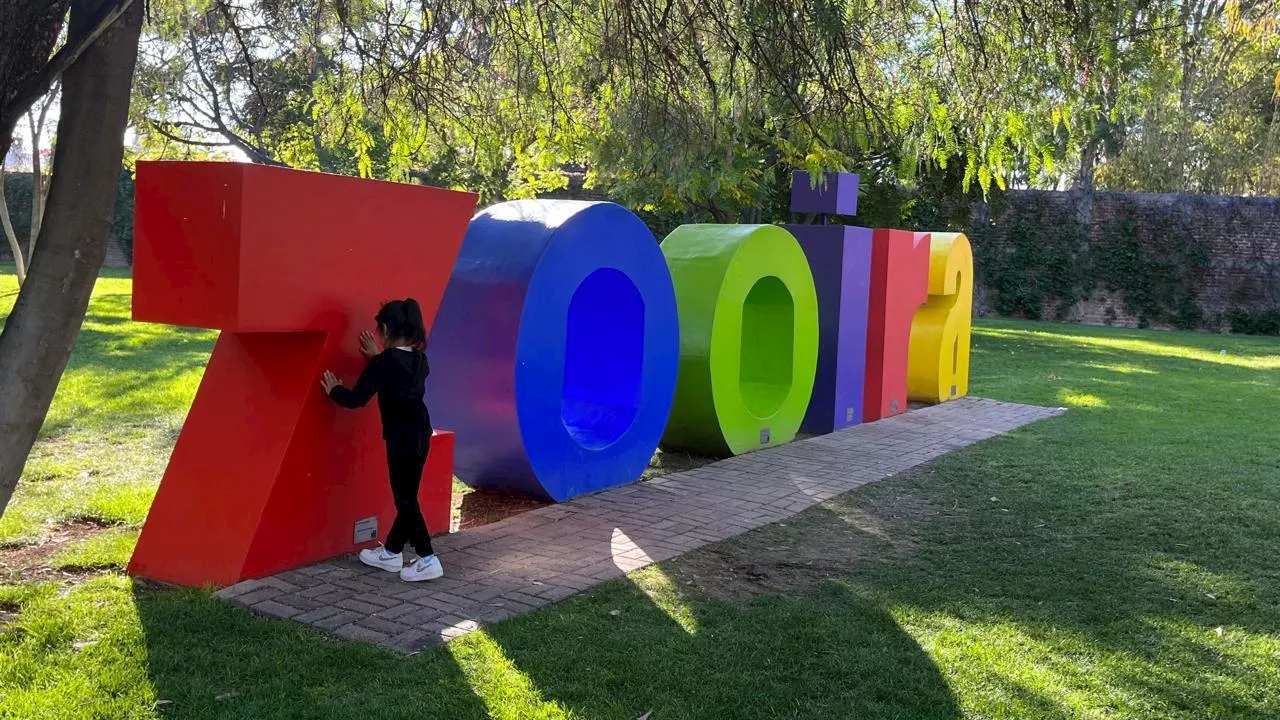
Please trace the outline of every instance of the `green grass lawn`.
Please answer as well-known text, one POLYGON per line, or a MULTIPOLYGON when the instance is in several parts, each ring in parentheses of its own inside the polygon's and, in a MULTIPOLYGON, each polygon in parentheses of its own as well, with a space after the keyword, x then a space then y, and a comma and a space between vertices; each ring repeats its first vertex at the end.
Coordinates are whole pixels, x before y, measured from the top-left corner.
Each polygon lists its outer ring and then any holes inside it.
MULTIPOLYGON (((201 377, 216 334, 206 331, 192 331, 129 322, 131 282, 126 275, 111 273, 100 279, 74 354, 61 383, 39 443, 32 454, 16 496, 0 523, 0 545, 39 540, 53 525, 73 519, 137 527, 145 517, 158 480, 201 377)), ((16 277, 0 268, 0 318, 7 317, 17 296, 16 277)))
MULTIPOLYGON (((413 657, 331 639, 295 624, 257 619, 196 591, 155 591, 110 570, 73 582, 12 583, 0 589, 0 689, 0 718, 637 718, 652 710, 651 718, 1280 718, 1280 343, 1273 339, 1109 330, 1045 324, 982 323, 975 333, 972 393, 1005 400, 1071 407, 1070 413, 945 458, 908 475, 863 488, 791 520, 642 571, 578 597, 413 657)), ((128 323, 128 279, 102 279, 85 331, 18 495, 0 525, 0 544, 38 542, 74 518, 120 526, 64 547, 47 562, 63 568, 118 566, 126 558, 200 374, 212 335, 128 323)), ((13 278, 0 275, 0 318, 13 301, 13 278)))

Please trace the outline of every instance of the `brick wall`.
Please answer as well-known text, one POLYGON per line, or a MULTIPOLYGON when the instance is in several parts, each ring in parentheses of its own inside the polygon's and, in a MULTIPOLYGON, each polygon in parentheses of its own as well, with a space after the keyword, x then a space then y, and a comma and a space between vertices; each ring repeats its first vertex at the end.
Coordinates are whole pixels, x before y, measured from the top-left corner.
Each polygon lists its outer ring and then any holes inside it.
POLYGON ((1018 281, 1034 289, 1026 294, 1029 303, 1039 302, 1043 317, 1093 324, 1170 326, 1179 324, 1212 330, 1224 329, 1229 310, 1265 311, 1280 308, 1280 198, 1153 194, 1012 191, 978 209, 970 236, 974 243, 977 278, 976 307, 981 313, 998 314, 1001 296, 1020 292, 1018 281), (1071 291, 1042 292, 1035 289, 1050 284, 1047 274, 1070 275, 1071 291), (1026 263, 1025 277, 1010 277, 1017 262, 1026 263))
POLYGON ((104 261, 104 267, 111 268, 127 268, 131 267, 131 263, 126 252, 118 238, 112 235, 108 240, 107 252, 104 261))

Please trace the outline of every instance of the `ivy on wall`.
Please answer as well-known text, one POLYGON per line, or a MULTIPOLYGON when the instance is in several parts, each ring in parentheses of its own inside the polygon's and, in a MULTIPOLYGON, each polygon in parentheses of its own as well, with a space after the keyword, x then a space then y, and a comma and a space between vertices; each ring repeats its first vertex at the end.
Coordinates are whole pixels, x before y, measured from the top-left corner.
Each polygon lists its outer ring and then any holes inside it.
MULTIPOLYGON (((28 246, 27 239, 30 233, 33 183, 29 172, 4 172, 3 178, 6 201, 15 233, 25 251, 28 246)), ((122 168, 117 187, 117 199, 112 221, 112 230, 128 258, 132 260, 134 184, 131 174, 127 169, 122 168)), ((0 260, 11 261, 12 257, 7 243, 0 239, 0 260)))
POLYGON ((1280 335, 1280 308, 1261 310, 1250 310, 1237 308, 1226 312, 1226 319, 1231 332, 1242 334, 1269 335, 1280 335))
POLYGON ((133 256, 134 204, 134 181, 131 173, 127 169, 123 169, 117 181, 117 197, 112 222, 112 230, 127 258, 132 262, 133 256))
MULTIPOLYGON (((6 172, 3 176, 5 198, 14 231, 25 253, 27 246, 27 239, 30 233, 32 202, 32 179, 30 173, 18 173, 6 172)), ((11 261, 13 256, 0 230, 0 259, 11 261)))
POLYGON ((992 309, 1000 316, 1063 320, 1074 303, 1088 295, 1091 289, 1086 229, 1068 207, 1056 204, 1043 206, 1036 217, 1012 210, 1007 198, 1000 197, 993 200, 973 222, 969 232, 975 255, 975 274, 977 281, 990 292, 992 309))
POLYGON ((1226 329, 1240 333, 1280 334, 1280 231, 1280 200, 1273 202, 1275 218, 1256 207, 1245 213, 1241 204, 1271 200, 1107 194, 1104 201, 1078 193, 1021 192, 994 194, 985 202, 970 202, 968 216, 962 215, 965 203, 953 199, 943 205, 919 195, 872 188, 860 196, 859 224, 966 231, 973 245, 976 280, 992 313, 1010 318, 1068 320, 1083 301, 1099 297, 1111 298, 1117 307, 1102 320, 1189 329, 1226 329), (1210 313, 1204 308, 1211 297, 1228 308, 1210 313))
POLYGON ((1093 276, 1102 287, 1120 294, 1127 312, 1137 317, 1141 328, 1157 322, 1181 329, 1199 329, 1206 319, 1197 300, 1209 266, 1208 249, 1195 239, 1184 213, 1149 210, 1145 212, 1131 205, 1123 205, 1121 210, 1097 235, 1092 248, 1093 276))

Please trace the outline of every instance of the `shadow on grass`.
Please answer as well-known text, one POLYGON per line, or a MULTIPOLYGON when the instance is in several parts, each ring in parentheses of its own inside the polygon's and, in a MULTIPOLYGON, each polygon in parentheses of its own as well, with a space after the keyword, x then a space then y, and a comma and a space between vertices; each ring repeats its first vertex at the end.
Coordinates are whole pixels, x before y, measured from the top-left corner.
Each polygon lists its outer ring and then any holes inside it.
MULTIPOLYGON (((495 626, 487 635, 546 698, 587 718, 634 718, 651 711, 655 718, 737 717, 744 718, 827 717, 947 719, 961 717, 953 696, 934 663, 881 606, 832 582, 794 596, 771 595, 740 604, 660 587, 644 587, 663 573, 657 569, 635 583, 620 580, 563 606, 495 626), (548 642, 562 646, 558 651, 548 651, 548 642)), ((452 651, 466 656, 466 638, 452 651)))
MULTIPOLYGON (((409 659, 367 646, 330 640, 294 623, 259 621, 196 592, 137 596, 153 680, 172 717, 587 717, 592 718, 779 717, 960 718, 956 695, 981 715, 1062 719, 1097 712, 1148 717, 1276 717, 1275 678, 1267 675, 1266 645, 1250 656, 1248 642, 1280 634, 1280 576, 1264 562, 1280 555, 1280 497, 1273 481, 1280 440, 1248 424, 1276 422, 1271 399, 1278 377, 1265 362, 1244 365, 1149 348, 1127 349, 1024 334, 978 334, 974 393, 1054 405, 1065 387, 1106 404, 967 450, 908 476, 864 488, 798 518, 680 558, 409 659), (932 658, 945 658, 945 678, 932 658)), ((1238 346, 1264 357, 1275 344, 1242 340, 1238 346)))
POLYGON ((145 635, 150 675, 169 717, 480 718, 637 718, 650 711, 655 719, 726 717, 763 719, 825 717, 948 719, 961 717, 955 699, 933 661, 879 604, 836 582, 798 585, 794 594, 761 595, 740 602, 715 596, 694 585, 674 585, 661 564, 557 604, 467 635, 411 658, 367 645, 333 640, 295 622, 261 620, 197 592, 137 592, 136 603, 145 635))
POLYGON ((1267 338, 1178 333, 1161 334, 1129 332, 1065 325, 1058 334, 1049 332, 1054 327, 1038 324, 1025 328, 1004 324, 975 326, 972 363, 971 394, 1045 405, 1063 405, 1090 411, 1106 409, 1153 412, 1183 411, 1211 415, 1214 411, 1236 413, 1240 408, 1236 405, 1263 387, 1280 388, 1280 342, 1267 338))
POLYGON ((60 407, 74 407, 75 411, 50 414, 42 431, 43 437, 56 436, 77 427, 149 422, 159 411, 185 414, 199 377, 209 360, 216 334, 209 331, 144 325, 128 321, 128 294, 95 295, 94 313, 86 319, 59 389, 60 407))
MULTIPOLYGON (((1272 640, 1280 634, 1280 574, 1257 561, 1280 554, 1280 513, 1224 505, 1188 521, 1179 503, 1166 516, 1152 511, 1152 497, 1169 493, 1164 487, 1128 502, 1112 487, 1079 501, 1095 510, 1092 519, 1058 517, 1017 499, 1017 493, 1036 490, 1005 482, 993 490, 986 477, 1020 466, 1035 476, 1039 444, 1027 433, 997 441, 999 450, 967 450, 943 467, 928 466, 891 482, 869 486, 790 519, 679 559, 663 567, 676 587, 689 583, 774 608, 777 594, 821 599, 834 581, 876 613, 889 613, 909 636, 932 647, 932 656, 946 658, 946 678, 955 693, 984 715, 1067 719, 1104 707, 1137 717, 1197 717, 1270 718, 1280 716, 1272 640), (1232 515, 1240 527, 1226 531, 1232 515)), ((880 692, 894 673, 881 670, 870 682, 880 692)), ((863 635, 850 644, 860 649, 874 640, 863 635)), ((777 612, 791 624, 793 610, 777 612)))
MULTIPOLYGON (((1197 518, 1205 527, 1177 515, 1140 512, 1158 504, 1149 494, 1102 488, 1092 500, 1100 508, 1092 520, 1056 518, 1048 527, 1039 512, 1010 522, 1005 511, 1025 511, 1005 499, 1016 492, 1007 485, 985 486, 1010 507, 981 507, 985 497, 963 497, 944 541, 939 533, 921 545, 926 549, 895 567, 855 576, 855 582, 878 589, 877 597, 919 621, 912 629, 917 636, 951 635, 952 665, 972 665, 963 672, 996 678, 1021 675, 1043 686, 1065 687, 1094 707, 1118 706, 1138 716, 1264 718, 1278 717, 1274 675, 1269 675, 1266 644, 1280 633, 1280 585, 1276 574, 1257 567, 1256 559, 1280 553, 1280 519, 1243 515, 1234 519, 1253 528, 1244 534, 1206 530, 1232 522, 1230 509, 1197 518), (1011 667, 998 659, 1009 655, 1017 659, 1011 667)), ((1057 717, 1037 707, 1035 717, 1057 717)))
POLYGON ((1267 718, 1280 716, 1274 639, 1280 635, 1280 573, 1262 559, 1280 556, 1280 488, 1274 482, 1280 437, 1266 429, 1280 422, 1272 400, 1280 389, 1280 345, 1269 339, 1112 333, 1108 337, 1141 339, 1141 347, 1106 346, 1034 332, 976 333, 974 393, 1027 402, 1053 402, 1066 389, 1103 403, 950 457, 925 470, 841 499, 861 508, 916 496, 942 508, 920 531, 920 550, 891 568, 877 567, 853 577, 908 615, 920 617, 916 632, 953 636, 951 665, 976 676, 996 664, 987 656, 1011 652, 1025 654, 1023 673, 1051 686, 1070 687, 1076 702, 1145 716, 1267 718))
POLYGON ((165 718, 396 718, 423 717, 422 710, 429 708, 435 718, 485 718, 484 707, 453 660, 444 651, 409 657, 369 645, 339 641, 292 622, 262 620, 220 602, 204 592, 139 589, 135 583, 135 602, 145 639, 146 664, 165 718))

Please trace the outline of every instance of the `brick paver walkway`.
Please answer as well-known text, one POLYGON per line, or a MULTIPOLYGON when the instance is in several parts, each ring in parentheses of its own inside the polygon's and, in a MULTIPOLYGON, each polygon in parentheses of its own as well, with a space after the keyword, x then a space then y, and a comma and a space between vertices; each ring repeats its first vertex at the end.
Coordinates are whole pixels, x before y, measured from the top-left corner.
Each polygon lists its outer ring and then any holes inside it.
POLYGON ((532 511, 490 525, 439 538, 436 547, 446 570, 445 579, 406 585, 393 574, 367 568, 351 556, 225 588, 219 596, 260 614, 303 622, 345 638, 363 640, 409 651, 444 642, 481 626, 548 605, 626 573, 785 518, 869 482, 886 478, 955 450, 1057 414, 1062 410, 967 398, 827 435, 749 454, 532 511))

